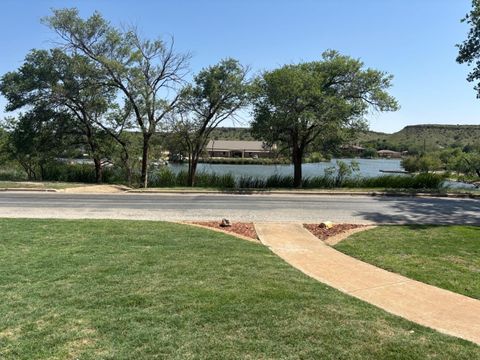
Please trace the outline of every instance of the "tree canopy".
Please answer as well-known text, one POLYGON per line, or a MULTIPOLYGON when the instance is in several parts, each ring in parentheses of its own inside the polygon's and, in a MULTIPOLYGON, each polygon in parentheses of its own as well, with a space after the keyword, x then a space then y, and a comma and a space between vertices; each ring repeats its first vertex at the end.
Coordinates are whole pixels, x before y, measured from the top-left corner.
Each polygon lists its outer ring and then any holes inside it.
MULTIPOLYGON (((392 76, 384 72, 366 67, 363 62, 332 50, 325 52, 320 60, 287 65, 265 72, 253 79, 249 78, 249 67, 230 57, 204 68, 190 79, 189 53, 176 51, 173 38, 145 38, 137 28, 113 26, 97 11, 85 19, 74 9, 56 9, 42 21, 58 34, 57 47, 46 50, 32 50, 26 56, 24 62, 17 70, 6 73, 0 80, 0 91, 7 99, 7 111, 17 112, 17 118, 9 122, 7 141, 1 140, 3 149, 9 148, 31 177, 47 162, 72 149, 88 155, 95 165, 95 181, 102 182, 103 160, 111 160, 124 171, 129 185, 134 176, 138 185, 148 187, 148 175, 160 162, 149 163, 150 158, 160 159, 167 144, 188 157, 188 185, 194 185, 197 164, 205 154, 205 148, 215 129, 227 119, 236 122, 241 109, 251 108, 253 114, 252 135, 287 153, 294 165, 294 186, 301 187, 303 158, 310 147, 325 153, 357 131, 367 127, 366 117, 370 111, 392 111, 398 108, 397 102, 387 91, 391 87, 392 76), (33 156, 36 150, 43 151, 41 155, 33 156), (138 173, 135 164, 142 167, 138 173)), ((111 172, 105 170, 104 174, 107 178, 111 172)))
POLYGON ((160 130, 166 119, 166 115, 173 110, 178 100, 180 88, 188 71, 188 62, 191 55, 175 52, 173 39, 166 41, 159 39, 143 39, 136 28, 132 27, 122 30, 113 26, 97 12, 85 20, 80 17, 77 9, 55 9, 52 16, 46 17, 43 21, 55 31, 63 41, 65 48, 75 52, 79 52, 100 66, 104 72, 108 85, 116 88, 125 98, 134 115, 138 128, 142 131, 143 139, 141 182, 145 188, 148 182, 147 175, 150 140, 155 132, 160 130))
POLYGON ((301 165, 305 151, 309 145, 320 137, 327 139, 338 134, 342 129, 353 128, 361 128, 365 126, 365 115, 372 109, 379 111, 390 111, 398 109, 398 103, 386 90, 391 87, 392 76, 380 71, 365 67, 362 61, 340 54, 335 51, 328 51, 322 54, 322 60, 292 65, 287 65, 275 70, 266 72, 257 81, 257 87, 254 105, 252 129, 255 136, 271 144, 275 142, 282 144, 289 150, 294 166, 294 186, 301 187, 301 165))
POLYGON ((203 152, 212 131, 228 118, 234 119, 237 111, 248 104, 249 84, 247 77, 248 68, 244 67, 235 59, 225 59, 214 65, 201 70, 194 78, 193 83, 188 85, 182 90, 177 111, 173 112, 172 130, 187 151, 189 164, 187 185, 193 186, 198 161, 203 152))
MULTIPOLYGON (((87 57, 75 54, 71 56, 56 48, 49 50, 33 50, 26 56, 24 64, 16 71, 5 74, 0 81, 0 91, 8 100, 6 110, 11 111, 21 109, 32 109, 31 114, 50 114, 52 118, 61 121, 67 118, 70 119, 70 135, 75 135, 79 144, 84 144, 88 152, 94 161, 97 181, 102 182, 102 159, 105 155, 104 147, 109 143, 105 139, 102 128, 98 126, 105 114, 110 109, 114 94, 109 87, 105 87, 100 83, 101 73, 87 57)), ((22 121, 35 121, 35 117, 25 117, 22 121)))
POLYGON ((466 40, 461 44, 457 45, 459 51, 456 61, 461 64, 465 63, 469 66, 473 66, 473 68, 467 77, 467 81, 476 83, 474 87, 477 92, 477 98, 480 98, 480 0, 472 0, 472 7, 470 11, 461 21, 467 23, 470 27, 466 40))

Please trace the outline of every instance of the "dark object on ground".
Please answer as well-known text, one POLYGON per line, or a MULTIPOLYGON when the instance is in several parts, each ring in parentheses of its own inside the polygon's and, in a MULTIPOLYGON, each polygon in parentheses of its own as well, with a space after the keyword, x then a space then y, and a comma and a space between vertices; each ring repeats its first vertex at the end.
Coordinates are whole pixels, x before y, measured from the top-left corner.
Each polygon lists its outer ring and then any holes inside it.
POLYGON ((223 219, 222 220, 220 224, 221 227, 231 227, 232 224, 231 224, 230 220, 229 220, 225 218, 223 219))

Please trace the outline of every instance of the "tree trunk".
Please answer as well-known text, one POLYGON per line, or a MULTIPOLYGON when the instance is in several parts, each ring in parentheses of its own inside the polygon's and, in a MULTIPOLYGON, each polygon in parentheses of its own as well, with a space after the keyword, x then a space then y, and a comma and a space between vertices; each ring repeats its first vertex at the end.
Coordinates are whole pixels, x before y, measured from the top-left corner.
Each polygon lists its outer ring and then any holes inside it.
POLYGON ((28 162, 24 162, 20 160, 18 160, 18 161, 23 168, 27 175, 27 180, 37 180, 35 172, 33 168, 34 165, 29 164, 28 162))
POLYGON ((131 186, 133 181, 132 167, 128 158, 127 159, 123 159, 123 165, 127 182, 128 186, 131 186))
POLYGON ((192 156, 189 160, 188 174, 187 181, 187 186, 192 187, 194 186, 195 182, 195 178, 198 161, 198 157, 194 156, 192 156))
POLYGON ((103 170, 102 166, 101 161, 98 157, 94 157, 93 162, 94 160, 95 172, 95 182, 100 184, 101 182, 102 184, 103 176, 103 170))
POLYGON ((40 176, 40 180, 43 181, 45 180, 45 169, 43 164, 39 164, 40 176))
POLYGON ((148 163, 149 145, 149 141, 151 136, 152 135, 148 133, 144 133, 143 136, 143 143, 142 156, 141 177, 141 187, 146 188, 148 187, 148 163))
POLYGON ((125 143, 120 142, 123 152, 123 156, 121 156, 121 158, 125 172, 126 177, 128 185, 131 186, 132 184, 132 167, 130 163, 130 159, 127 147, 125 143))
POLYGON ((301 149, 296 145, 294 145, 292 153, 292 160, 294 167, 294 177, 293 186, 296 188, 300 188, 302 185, 302 166, 303 154, 303 150, 301 149))

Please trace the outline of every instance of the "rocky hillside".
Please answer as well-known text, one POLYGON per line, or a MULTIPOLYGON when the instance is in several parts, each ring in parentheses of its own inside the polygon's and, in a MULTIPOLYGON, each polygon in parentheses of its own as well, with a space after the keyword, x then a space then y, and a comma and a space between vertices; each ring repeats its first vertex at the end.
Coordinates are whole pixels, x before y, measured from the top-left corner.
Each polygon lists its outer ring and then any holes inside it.
POLYGON ((392 134, 379 133, 375 132, 367 132, 359 135, 358 142, 365 146, 370 146, 376 148, 388 148, 394 150, 434 150, 448 147, 457 146, 463 147, 467 145, 480 145, 480 125, 414 125, 407 126, 400 131, 392 134))

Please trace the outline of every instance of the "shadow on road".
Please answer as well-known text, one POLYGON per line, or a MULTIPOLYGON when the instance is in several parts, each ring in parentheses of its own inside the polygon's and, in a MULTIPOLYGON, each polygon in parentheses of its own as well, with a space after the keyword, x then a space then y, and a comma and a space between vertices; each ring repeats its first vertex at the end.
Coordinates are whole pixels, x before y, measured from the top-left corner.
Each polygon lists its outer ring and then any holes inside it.
POLYGON ((380 202, 391 203, 389 211, 384 213, 372 211, 359 211, 355 214, 362 217, 366 220, 378 223, 389 223, 400 224, 404 223, 427 224, 461 224, 480 225, 480 200, 461 200, 430 198, 394 198, 382 197, 374 199, 380 202))

